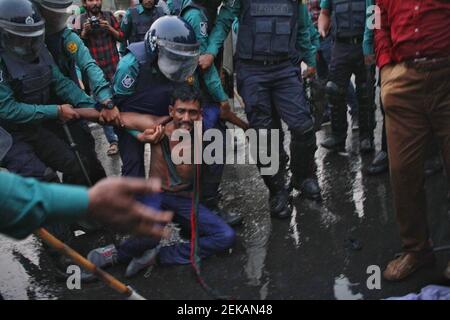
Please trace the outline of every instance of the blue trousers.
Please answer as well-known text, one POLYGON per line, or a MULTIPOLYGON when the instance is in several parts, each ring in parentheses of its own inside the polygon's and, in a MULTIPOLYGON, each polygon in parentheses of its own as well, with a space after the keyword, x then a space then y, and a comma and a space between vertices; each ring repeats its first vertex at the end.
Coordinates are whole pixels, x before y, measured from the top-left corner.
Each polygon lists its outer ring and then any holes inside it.
POLYGON ((103 126, 103 130, 106 138, 109 144, 116 143, 118 142, 118 138, 116 134, 115 133, 114 128, 111 126, 103 126))
MULTIPOLYGON (((227 250, 234 244, 235 238, 235 231, 225 223, 222 219, 202 205, 199 206, 198 227, 198 231, 199 257, 205 258, 214 254, 227 250)), ((190 233, 191 229, 190 217, 191 217, 192 200, 193 199, 165 192, 159 194, 145 197, 139 201, 150 207, 160 210, 173 211, 174 215, 173 221, 181 226, 182 230, 190 233)), ((146 250, 154 248, 160 243, 159 239, 148 237, 135 237, 127 240, 118 247, 118 257, 120 262, 126 262, 130 260, 134 257, 140 257, 146 250)), ((161 265, 190 264, 190 242, 185 242, 166 247, 162 247, 159 253, 159 261, 161 265)))

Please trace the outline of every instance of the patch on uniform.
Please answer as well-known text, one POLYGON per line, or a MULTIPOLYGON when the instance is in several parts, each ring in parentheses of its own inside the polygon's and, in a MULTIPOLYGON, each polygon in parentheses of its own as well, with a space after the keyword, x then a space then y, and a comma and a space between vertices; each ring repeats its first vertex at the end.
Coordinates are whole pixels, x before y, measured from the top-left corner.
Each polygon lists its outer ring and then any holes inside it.
POLYGON ((207 36, 208 32, 208 23, 206 22, 201 22, 200 25, 200 32, 202 36, 207 36))
POLYGON ((125 14, 122 18, 122 23, 125 25, 129 24, 128 23, 128 14, 125 14))
POLYGON ((186 83, 191 86, 195 85, 194 84, 194 78, 193 76, 189 76, 186 80, 186 83))
POLYGON ((78 47, 76 43, 74 42, 69 42, 67 46, 67 50, 72 54, 76 53, 78 49, 78 47))
POLYGON ((131 88, 132 84, 133 85, 135 81, 136 80, 129 75, 126 75, 122 81, 121 84, 122 82, 123 87, 127 88, 127 89, 131 88))
POLYGON ((25 21, 26 26, 27 25, 31 25, 35 23, 34 19, 30 16, 28 16, 25 21))

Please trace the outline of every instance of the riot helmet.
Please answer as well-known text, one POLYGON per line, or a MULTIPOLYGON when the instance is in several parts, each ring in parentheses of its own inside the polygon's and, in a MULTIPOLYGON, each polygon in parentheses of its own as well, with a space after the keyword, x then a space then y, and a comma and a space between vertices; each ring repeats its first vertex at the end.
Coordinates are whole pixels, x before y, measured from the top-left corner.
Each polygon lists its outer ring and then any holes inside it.
POLYGON ((44 45, 45 22, 33 3, 28 0, 0 0, 0 43, 1 49, 19 58, 28 62, 34 61, 39 55, 40 50, 44 45))
POLYGON ((67 25, 67 20, 72 14, 69 8, 72 4, 74 0, 32 0, 38 7, 40 11, 46 22, 46 32, 49 34, 57 33, 64 29, 67 25))
POLYGON ((152 25, 146 35, 144 40, 149 50, 158 54, 158 66, 161 72, 169 79, 176 82, 183 82, 193 75, 197 67, 200 53, 199 49, 200 47, 193 29, 185 20, 177 16, 163 16, 156 20, 152 25))

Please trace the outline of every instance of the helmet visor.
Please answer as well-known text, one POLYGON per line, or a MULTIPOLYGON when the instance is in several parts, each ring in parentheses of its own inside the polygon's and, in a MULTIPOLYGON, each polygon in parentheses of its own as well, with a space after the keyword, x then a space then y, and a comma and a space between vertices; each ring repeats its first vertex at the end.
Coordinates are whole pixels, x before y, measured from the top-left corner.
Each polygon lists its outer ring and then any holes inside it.
POLYGON ((40 51, 44 45, 44 34, 32 37, 28 36, 23 36, 19 35, 9 32, 3 32, 1 41, 2 47, 13 55, 18 57, 28 62, 31 62, 38 58, 40 51))
POLYGON ((190 44, 181 44, 165 41, 159 41, 158 50, 158 66, 161 72, 169 79, 176 82, 183 82, 189 77, 193 75, 198 65, 199 53, 199 44, 192 45, 190 44))

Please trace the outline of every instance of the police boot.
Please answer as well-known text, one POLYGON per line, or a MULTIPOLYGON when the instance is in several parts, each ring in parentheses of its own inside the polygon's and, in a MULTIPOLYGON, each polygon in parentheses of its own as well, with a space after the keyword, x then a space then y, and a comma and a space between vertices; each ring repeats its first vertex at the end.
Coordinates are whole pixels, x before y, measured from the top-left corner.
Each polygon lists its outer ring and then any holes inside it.
POLYGON ((374 138, 374 130, 376 125, 375 120, 375 106, 373 102, 374 98, 369 95, 369 91, 367 85, 361 85, 360 88, 357 88, 357 95, 359 106, 359 125, 360 153, 367 153, 375 151, 374 138))
POLYGON ((285 219, 290 217, 292 212, 289 201, 289 193, 286 188, 285 175, 281 167, 280 171, 276 174, 272 176, 262 175, 263 180, 269 190, 269 205, 271 216, 278 219, 285 219))
POLYGON ((309 131, 292 130, 292 138, 290 150, 291 150, 291 163, 290 167, 292 172, 292 184, 295 189, 300 190, 305 197, 314 200, 319 200, 321 197, 321 192, 316 175, 315 152, 317 148, 316 143, 316 139, 314 131, 312 127, 309 131))
POLYGON ((331 113, 331 127, 332 131, 331 135, 322 142, 321 146, 327 149, 338 152, 344 152, 347 135, 347 126, 346 109, 345 100, 343 102, 337 105, 331 105, 330 109, 331 113))
POLYGON ((385 172, 388 171, 389 167, 388 153, 385 151, 381 150, 375 157, 372 162, 368 167, 366 171, 368 175, 377 175, 385 172))

